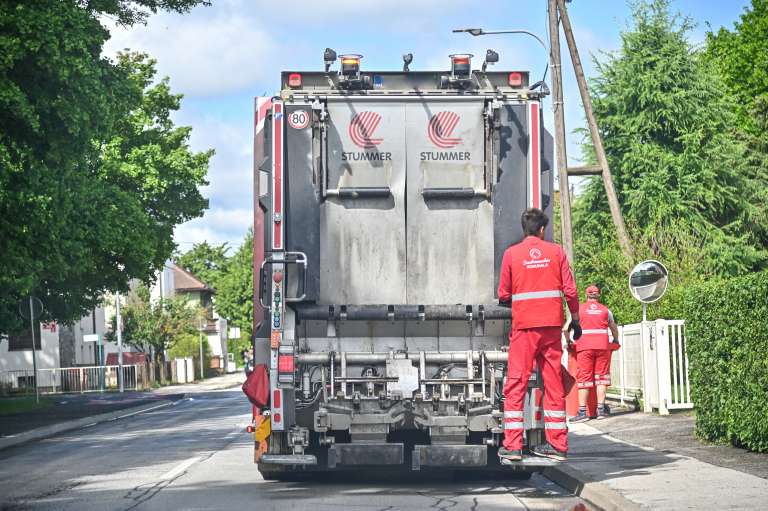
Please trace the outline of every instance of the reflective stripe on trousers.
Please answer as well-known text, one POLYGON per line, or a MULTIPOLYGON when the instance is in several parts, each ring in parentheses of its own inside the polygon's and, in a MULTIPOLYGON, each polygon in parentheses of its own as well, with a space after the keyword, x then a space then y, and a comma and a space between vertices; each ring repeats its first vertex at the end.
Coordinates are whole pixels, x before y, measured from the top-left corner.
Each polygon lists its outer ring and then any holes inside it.
POLYGON ((511 301, 517 301, 537 299, 548 298, 559 298, 562 296, 562 292, 559 290, 547 290, 545 291, 540 291, 528 292, 513 294, 511 297, 511 301))
POLYGON ((504 411, 504 429, 507 430, 524 429, 524 425, 523 420, 524 415, 523 411, 513 410, 504 411))
POLYGON ((566 417, 566 412, 563 410, 544 410, 544 419, 545 417, 544 428, 547 429, 568 429, 565 421, 566 417))

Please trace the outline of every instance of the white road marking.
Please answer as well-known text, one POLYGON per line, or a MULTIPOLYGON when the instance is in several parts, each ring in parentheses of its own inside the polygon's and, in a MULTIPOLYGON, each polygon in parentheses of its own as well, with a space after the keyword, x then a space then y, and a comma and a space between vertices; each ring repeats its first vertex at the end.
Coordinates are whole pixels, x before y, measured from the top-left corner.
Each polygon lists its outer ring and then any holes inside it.
POLYGON ((160 476, 159 480, 164 481, 171 480, 173 479, 182 473, 195 463, 199 461, 202 458, 198 456, 189 459, 181 463, 169 471, 164 474, 160 476))

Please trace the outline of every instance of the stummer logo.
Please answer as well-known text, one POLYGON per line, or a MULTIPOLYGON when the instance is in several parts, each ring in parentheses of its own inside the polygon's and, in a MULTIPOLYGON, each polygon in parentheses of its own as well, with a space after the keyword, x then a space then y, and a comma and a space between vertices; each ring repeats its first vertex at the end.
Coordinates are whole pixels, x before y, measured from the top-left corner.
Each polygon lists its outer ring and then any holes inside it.
POLYGON ((349 135, 354 144, 363 149, 372 149, 379 145, 384 140, 381 138, 373 138, 374 134, 380 123, 382 118, 380 114, 372 111, 366 111, 358 113, 352 118, 348 128, 349 135))
POLYGON ((460 120, 460 116, 454 112, 448 111, 442 111, 432 116, 429 121, 427 130, 428 136, 432 143, 437 147, 444 149, 453 148, 462 142, 462 138, 452 137, 453 132, 460 120))

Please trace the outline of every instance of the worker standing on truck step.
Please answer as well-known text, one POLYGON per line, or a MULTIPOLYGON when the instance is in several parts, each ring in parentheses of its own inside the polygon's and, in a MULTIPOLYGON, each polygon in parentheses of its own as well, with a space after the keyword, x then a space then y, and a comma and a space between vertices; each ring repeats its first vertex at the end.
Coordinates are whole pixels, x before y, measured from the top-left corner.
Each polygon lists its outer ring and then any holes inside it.
MULTIPOLYGON (((609 415, 609 411, 605 401, 607 387, 611 384, 610 368, 613 349, 608 337, 609 329, 613 337, 614 343, 618 343, 618 329, 612 313, 607 307, 599 302, 600 292, 597 286, 591 285, 586 290, 587 302, 580 305, 579 312, 582 323, 582 337, 576 342, 577 364, 577 378, 579 405, 578 415, 571 422, 582 422, 590 419, 587 414, 587 402, 590 393, 595 387, 597 395, 597 419, 603 419, 609 415)), ((568 342, 573 343, 569 337, 568 342)))
POLYGON ((498 453, 502 461, 522 461, 524 421, 524 400, 534 360, 542 372, 544 390, 543 403, 544 426, 547 443, 531 448, 533 454, 561 461, 566 461, 568 445, 564 390, 561 378, 561 360, 562 356, 561 329, 564 322, 562 299, 563 295, 573 318, 569 328, 574 330, 574 340, 580 337, 578 293, 570 266, 564 251, 559 245, 543 240, 548 218, 540 209, 530 208, 523 213, 521 220, 525 238, 519 243, 508 248, 503 255, 498 293, 499 303, 510 303, 512 311, 507 377, 504 387, 504 442, 498 453))

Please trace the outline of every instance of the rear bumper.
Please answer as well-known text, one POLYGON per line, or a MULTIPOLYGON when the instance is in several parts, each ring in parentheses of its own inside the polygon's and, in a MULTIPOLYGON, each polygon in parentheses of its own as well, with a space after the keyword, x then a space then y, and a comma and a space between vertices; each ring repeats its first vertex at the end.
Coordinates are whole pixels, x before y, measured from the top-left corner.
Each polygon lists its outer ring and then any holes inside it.
POLYGON ((259 461, 259 465, 265 467, 279 466, 300 471, 318 471, 353 470, 359 467, 417 471, 435 469, 464 469, 520 471, 536 472, 557 465, 557 461, 531 455, 524 456, 523 461, 501 464, 496 454, 496 449, 481 445, 416 445, 409 454, 402 443, 351 443, 333 445, 328 448, 326 456, 309 454, 299 455, 284 455, 264 454, 259 461))

